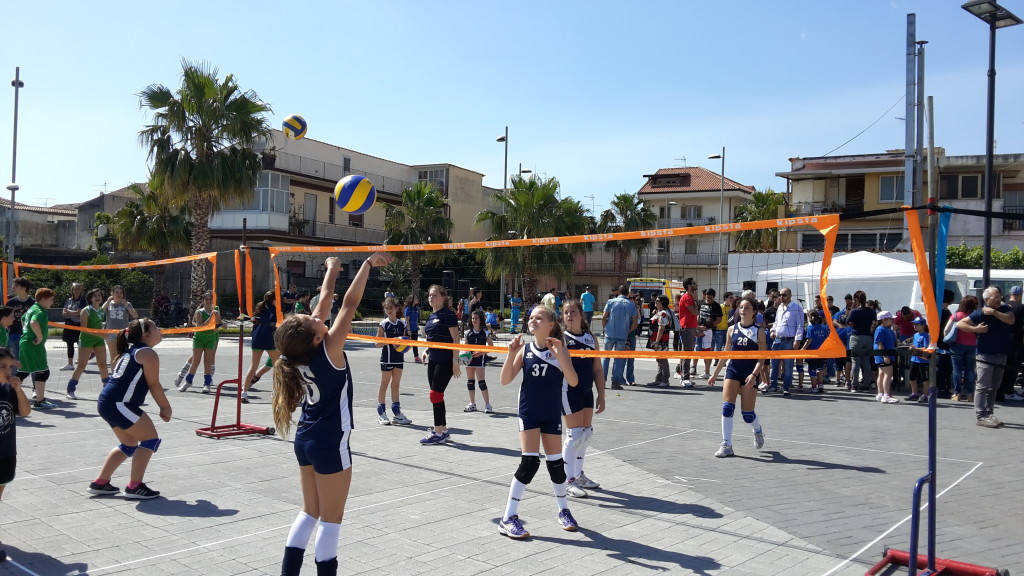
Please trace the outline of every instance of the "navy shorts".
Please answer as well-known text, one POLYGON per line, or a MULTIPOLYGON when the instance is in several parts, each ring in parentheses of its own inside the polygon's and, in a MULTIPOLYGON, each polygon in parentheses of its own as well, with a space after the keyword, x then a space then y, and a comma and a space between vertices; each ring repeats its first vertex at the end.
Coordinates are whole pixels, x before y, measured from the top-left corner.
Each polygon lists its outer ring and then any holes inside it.
POLYGON ((822 369, 824 365, 824 359, 817 358, 819 359, 807 359, 806 363, 807 363, 808 370, 811 375, 815 375, 818 371, 822 369))
POLYGON ((485 366, 485 355, 476 356, 472 357, 467 367, 475 367, 479 368, 485 366))
POLYGON ((562 415, 574 414, 585 408, 589 408, 593 409, 595 406, 594 389, 592 384, 586 386, 580 384, 574 387, 568 387, 562 391, 562 415))
POLYGON ((118 428, 126 430, 130 428, 140 419, 143 412, 142 408, 138 406, 134 406, 119 402, 98 402, 97 405, 100 416, 113 428, 118 428))
POLYGON ((726 368, 725 380, 735 380, 739 382, 741 386, 746 385, 746 379, 753 371, 756 366, 756 361, 744 361, 730 360, 726 368))
POLYGON ((16 456, 10 456, 6 457, 0 457, 0 486, 3 486, 11 482, 15 478, 16 460, 16 456))
POLYGON ((404 363, 380 363, 380 368, 382 372, 389 372, 395 369, 404 370, 404 363))
POLYGON ((539 428, 542 434, 554 434, 561 435, 562 431, 562 423, 561 418, 554 420, 540 420, 524 419, 520 416, 519 421, 519 430, 522 431, 530 430, 539 428))
POLYGON ((911 362, 910 373, 910 380, 916 382, 929 382, 929 369, 928 364, 925 363, 911 362))
POLYGON ((351 429, 343 432, 340 439, 295 439, 294 444, 294 450, 299 466, 313 466, 314 471, 319 474, 331 474, 343 471, 352 466, 352 458, 349 443, 351 429))

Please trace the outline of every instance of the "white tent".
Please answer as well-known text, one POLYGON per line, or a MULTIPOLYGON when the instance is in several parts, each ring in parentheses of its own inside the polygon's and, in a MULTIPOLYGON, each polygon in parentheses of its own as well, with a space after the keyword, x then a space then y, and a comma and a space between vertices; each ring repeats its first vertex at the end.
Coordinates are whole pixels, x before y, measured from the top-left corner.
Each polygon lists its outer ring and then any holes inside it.
MULTIPOLYGON (((869 299, 879 300, 885 309, 896 310, 903 306, 908 305, 923 312, 917 268, 915 264, 865 251, 833 257, 828 273, 827 294, 833 296, 836 305, 842 307, 842 299, 845 294, 863 290, 869 299)), ((812 308, 814 296, 820 293, 821 261, 796 266, 757 272, 757 293, 766 294, 768 281, 777 283, 778 287, 789 287, 805 308, 812 308)), ((957 303, 967 289, 967 275, 947 271, 945 288, 954 290, 957 303)))

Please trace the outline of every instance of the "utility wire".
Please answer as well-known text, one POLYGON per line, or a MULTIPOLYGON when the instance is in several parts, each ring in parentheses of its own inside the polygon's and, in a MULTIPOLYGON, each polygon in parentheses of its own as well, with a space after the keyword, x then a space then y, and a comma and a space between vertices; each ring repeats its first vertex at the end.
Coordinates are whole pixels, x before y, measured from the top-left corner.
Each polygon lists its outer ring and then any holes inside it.
POLYGON ((903 95, 878 118, 864 129, 848 140, 839 146, 821 156, 825 157, 828 156, 834 152, 842 148, 857 138, 871 128, 881 120, 894 108, 905 99, 905 95, 903 95))

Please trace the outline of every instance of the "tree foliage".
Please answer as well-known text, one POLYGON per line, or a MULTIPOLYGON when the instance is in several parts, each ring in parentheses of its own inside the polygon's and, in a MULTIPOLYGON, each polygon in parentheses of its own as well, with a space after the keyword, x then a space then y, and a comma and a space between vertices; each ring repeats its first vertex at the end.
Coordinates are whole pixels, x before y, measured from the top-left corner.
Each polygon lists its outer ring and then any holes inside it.
MULTIPOLYGON (((951 268, 972 269, 981 269, 983 264, 983 248, 979 246, 969 246, 962 241, 960 245, 947 247, 947 267, 951 268)), ((1015 246, 1010 250, 1004 252, 994 248, 990 250, 991 269, 1024 269, 1024 251, 1015 246)))
MULTIPOLYGON (((85 293, 94 288, 101 288, 107 297, 115 285, 124 286, 126 298, 139 308, 147 308, 151 305, 154 281, 152 277, 140 268, 117 270, 56 270, 30 269, 21 275, 32 283, 33 290, 42 287, 47 287, 56 291, 55 306, 61 306, 70 295, 71 283, 76 282, 82 283, 85 293)), ((99 254, 92 259, 82 262, 81 266, 107 265, 115 263, 108 254, 99 254)))
MULTIPOLYGON (((636 193, 632 194, 623 193, 618 195, 612 200, 611 207, 601 213, 597 228, 597 233, 612 233, 648 230, 654 227, 657 221, 657 216, 636 193)), ((651 247, 651 239, 645 239, 610 241, 606 242, 604 247, 605 251, 614 253, 614 258, 616 277, 615 286, 624 284, 626 279, 625 264, 631 256, 638 259, 651 247)))
MULTIPOLYGON (((776 192, 770 187, 762 191, 755 191, 747 202, 737 207, 735 222, 750 222, 778 218, 778 208, 786 203, 784 195, 776 192)), ((757 230, 745 230, 734 233, 734 246, 736 250, 743 251, 769 250, 777 248, 777 230, 772 228, 757 230)))
MULTIPOLYGON (((386 244, 394 245, 444 243, 450 241, 450 235, 454 224, 444 211, 447 200, 442 193, 427 182, 419 182, 402 191, 402 205, 398 207, 389 204, 385 205, 385 220, 386 244)), ((444 254, 440 251, 414 251, 398 254, 397 260, 409 259, 409 290, 419 296, 421 288, 422 268, 425 263, 435 264, 443 260, 444 254)))

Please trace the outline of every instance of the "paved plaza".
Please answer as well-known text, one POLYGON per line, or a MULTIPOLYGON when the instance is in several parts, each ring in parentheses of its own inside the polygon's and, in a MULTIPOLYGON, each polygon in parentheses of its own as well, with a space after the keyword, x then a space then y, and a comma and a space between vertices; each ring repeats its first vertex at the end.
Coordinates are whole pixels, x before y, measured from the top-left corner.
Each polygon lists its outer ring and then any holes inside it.
MULTIPOLYGON (((595 418, 595 434, 586 462, 586 474, 603 485, 586 499, 569 501, 581 531, 560 531, 550 483, 543 469, 530 486, 519 512, 532 538, 513 542, 496 531, 519 455, 515 414, 517 386, 500 387, 498 365, 487 370, 496 414, 466 413, 465 379, 453 381, 446 395, 453 440, 448 446, 419 446, 431 417, 424 367, 407 363, 402 388, 403 411, 415 422, 411 427, 379 426, 375 417, 379 349, 351 341, 348 354, 355 369, 354 480, 342 529, 339 556, 341 574, 515 574, 601 574, 856 575, 878 560, 885 546, 907 550, 912 483, 926 471, 927 408, 916 404, 882 405, 866 394, 848 394, 830 386, 826 395, 761 396, 756 407, 767 436, 764 448, 755 451, 749 427, 736 418, 733 459, 712 457, 720 442, 721 392, 705 386, 608 390, 608 410, 595 418)), ((275 436, 248 436, 215 440, 196 436, 195 429, 209 425, 213 398, 196 387, 186 393, 168 391, 175 415, 169 424, 154 418, 163 443, 150 464, 146 482, 165 497, 149 501, 91 497, 84 491, 116 439, 94 409, 100 386, 98 375, 89 373, 79 386, 77 402, 62 398, 69 372, 54 371, 48 395, 59 406, 18 421, 19 468, 0 505, 0 538, 11 559, 0 565, 0 576, 87 574, 278 574, 285 538, 300 505, 297 468, 290 443, 275 436)), ((996 411, 1007 427, 995 430, 976 427, 971 406, 943 401, 940 410, 938 555, 1019 572, 1024 563, 1024 498, 1018 497, 1024 466, 1018 453, 1024 421, 1024 406, 1002 406, 996 411)), ((168 388, 189 350, 188 340, 168 338, 159 346, 164 384, 168 388)), ((270 426, 270 381, 264 377, 243 413, 243 422, 270 426)), ((223 337, 216 378, 230 378, 237 366, 237 337, 223 337)), ((653 381, 656 363, 647 359, 636 363, 639 382, 653 381)), ((62 366, 63 352, 54 341, 49 365, 62 366)), ((127 463, 112 480, 119 487, 127 483, 127 463)), ((303 573, 315 574, 310 546, 303 573)), ((233 401, 221 416, 233 421, 233 401)))

